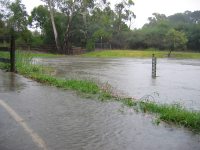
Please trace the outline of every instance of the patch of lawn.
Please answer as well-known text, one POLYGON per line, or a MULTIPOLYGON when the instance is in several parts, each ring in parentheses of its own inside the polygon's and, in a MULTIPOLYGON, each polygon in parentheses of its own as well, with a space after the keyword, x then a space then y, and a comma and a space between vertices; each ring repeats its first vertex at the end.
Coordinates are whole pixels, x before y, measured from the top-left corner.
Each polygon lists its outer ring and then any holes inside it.
MULTIPOLYGON (((150 49, 152 50, 112 50, 96 51, 87 53, 82 55, 82 56, 87 57, 94 57, 111 58, 119 58, 124 57, 141 58, 151 58, 153 53, 158 58, 167 58, 168 54, 168 51, 162 51, 154 50, 150 49)), ((175 58, 190 59, 199 59, 200 57, 200 53, 190 52, 172 52, 171 54, 171 58, 175 58)))

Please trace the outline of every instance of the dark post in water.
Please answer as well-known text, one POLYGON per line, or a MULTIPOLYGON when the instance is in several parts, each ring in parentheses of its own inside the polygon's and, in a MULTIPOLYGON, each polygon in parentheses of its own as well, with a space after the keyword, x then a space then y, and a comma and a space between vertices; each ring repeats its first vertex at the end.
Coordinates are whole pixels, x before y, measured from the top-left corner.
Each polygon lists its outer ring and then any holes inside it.
POLYGON ((157 59, 153 53, 152 56, 152 77, 155 78, 156 78, 156 69, 157 59))

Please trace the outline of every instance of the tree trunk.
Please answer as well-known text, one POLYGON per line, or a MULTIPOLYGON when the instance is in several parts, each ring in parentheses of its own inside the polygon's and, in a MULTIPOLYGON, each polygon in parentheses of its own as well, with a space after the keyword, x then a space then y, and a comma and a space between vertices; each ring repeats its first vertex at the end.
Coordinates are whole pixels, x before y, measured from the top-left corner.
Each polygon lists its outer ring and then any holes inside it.
POLYGON ((172 49, 171 48, 168 54, 168 58, 172 57, 171 56, 172 49))
POLYGON ((58 35, 55 23, 53 11, 52 6, 51 0, 48 0, 48 3, 50 11, 50 15, 53 29, 55 41, 56 46, 58 53, 60 50, 58 39, 58 35))
POLYGON ((64 53, 68 55, 70 54, 70 50, 71 48, 70 43, 69 39, 70 41, 70 34, 71 26, 72 16, 68 16, 69 19, 67 20, 69 20, 65 34, 64 39, 64 44, 63 49, 64 47, 64 53))

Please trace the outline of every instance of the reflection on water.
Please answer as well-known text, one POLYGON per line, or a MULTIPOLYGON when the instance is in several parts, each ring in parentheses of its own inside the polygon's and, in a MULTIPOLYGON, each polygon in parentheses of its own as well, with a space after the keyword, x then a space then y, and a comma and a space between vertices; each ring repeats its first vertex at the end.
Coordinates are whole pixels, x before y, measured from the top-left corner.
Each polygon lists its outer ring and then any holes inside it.
POLYGON ((25 86, 19 79, 18 77, 16 80, 16 74, 9 72, 5 72, 7 73, 0 71, 0 93, 3 92, 18 91, 24 88, 25 86))
POLYGON ((151 59, 135 59, 125 58, 121 59, 99 58, 90 58, 68 57, 65 58, 41 59, 37 59, 37 62, 45 65, 49 65, 55 68, 54 76, 65 78, 76 78, 91 79, 103 82, 107 82, 111 84, 119 93, 126 93, 126 95, 134 97, 140 99, 147 95, 151 95, 155 101, 163 103, 175 103, 177 102, 185 106, 190 109, 195 109, 200 110, 200 82, 197 81, 200 75, 200 60, 187 60, 165 59, 158 59, 157 70, 157 78, 152 80, 151 75, 151 59))
POLYGON ((11 73, 9 74, 10 82, 8 86, 9 90, 14 91, 12 90, 16 89, 16 85, 15 82, 16 84, 15 78, 15 74, 11 73))

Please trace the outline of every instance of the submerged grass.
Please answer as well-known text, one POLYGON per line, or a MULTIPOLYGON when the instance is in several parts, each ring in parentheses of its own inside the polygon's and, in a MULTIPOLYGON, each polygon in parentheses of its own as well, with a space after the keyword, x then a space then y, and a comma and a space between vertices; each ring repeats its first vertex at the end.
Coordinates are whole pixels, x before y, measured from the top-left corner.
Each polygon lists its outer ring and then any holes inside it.
MULTIPOLYGON (((171 105, 159 104, 152 102, 143 102, 134 100, 131 98, 121 98, 118 96, 113 96, 113 94, 106 88, 100 88, 95 82, 86 80, 75 80, 61 79, 51 76, 47 73, 49 68, 31 64, 30 61, 33 57, 54 57, 54 55, 50 54, 51 55, 43 54, 39 54, 22 53, 18 53, 17 56, 17 61, 16 65, 18 73, 26 77, 30 78, 39 82, 42 83, 60 88, 73 90, 91 95, 97 95, 100 100, 115 100, 120 101, 125 105, 129 107, 133 108, 138 111, 147 112, 149 112, 157 115, 160 120, 170 123, 173 123, 177 125, 183 126, 192 130, 193 131, 200 133, 200 112, 193 112, 185 109, 179 105, 171 105)), ((0 63, 0 68, 3 69, 8 69, 9 65, 8 64, 0 63)), ((8 57, 9 55, 5 53, 0 52, 0 57, 8 57)), ((55 57, 57 57, 56 54, 55 57)))
POLYGON ((99 93, 100 89, 99 88, 95 83, 91 81, 81 80, 70 80, 58 79, 54 77, 46 75, 39 74, 41 75, 35 74, 31 74, 31 76, 28 76, 35 80, 41 83, 43 83, 54 86, 65 89, 70 89, 80 92, 90 94, 95 94, 99 93))
POLYGON ((157 114, 158 118, 159 119, 168 123, 172 123, 176 125, 185 127, 192 130, 194 132, 200 133, 200 112, 194 111, 190 111, 184 108, 178 104, 158 104, 154 102, 148 102, 140 101, 136 101, 130 98, 124 98, 126 99, 121 99, 121 100, 126 106, 135 108, 136 109, 145 113, 148 112, 155 114, 157 114))
POLYGON ((160 105, 156 105, 158 104, 147 102, 149 103, 141 103, 146 111, 154 113, 159 114, 159 118, 164 121, 175 123, 176 125, 180 125, 191 129, 196 132, 198 131, 199 133, 200 129, 200 112, 195 112, 189 111, 183 108, 179 105, 176 104, 172 105, 165 105, 167 104, 160 105))
MULTIPOLYGON (((84 54, 83 55, 83 56, 88 57, 94 57, 111 58, 129 57, 138 58, 148 58, 152 57, 153 52, 154 53, 156 57, 161 58, 166 58, 168 55, 168 51, 161 51, 155 50, 149 49, 151 50, 112 50, 96 51, 84 54)), ((171 58, 182 58, 189 59, 199 59, 200 57, 200 53, 190 52, 172 52, 171 54, 171 58)))

